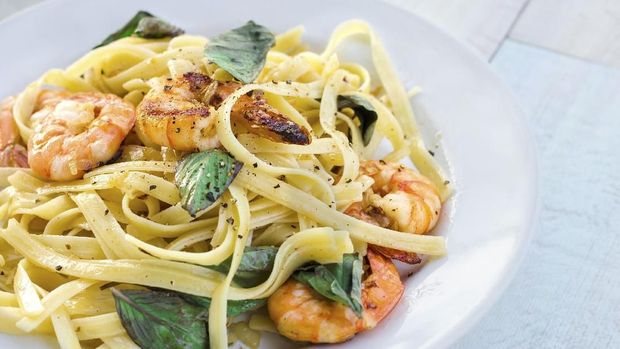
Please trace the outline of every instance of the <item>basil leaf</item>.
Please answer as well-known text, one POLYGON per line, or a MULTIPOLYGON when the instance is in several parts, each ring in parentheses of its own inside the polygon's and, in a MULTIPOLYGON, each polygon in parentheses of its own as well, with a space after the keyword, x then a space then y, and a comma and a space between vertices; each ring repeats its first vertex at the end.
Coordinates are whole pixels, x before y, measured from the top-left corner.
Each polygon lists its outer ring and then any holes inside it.
MULTIPOLYGON (((261 246, 257 247, 247 246, 245 250, 238 267, 233 280, 242 287, 254 287, 265 281, 269 276, 273 268, 274 261, 279 248, 272 246, 261 246)), ((232 256, 227 259, 218 265, 211 266, 206 267, 226 275, 231 268, 232 256)))
POLYGON ((265 64, 267 53, 271 47, 275 46, 275 37, 266 27, 259 25, 252 21, 248 21, 245 25, 219 35, 211 39, 206 46, 205 53, 206 58, 211 62, 216 64, 239 80, 245 83, 251 83, 256 79, 265 64))
POLYGON ((93 48, 97 48, 108 44, 119 39, 133 35, 144 38, 153 38, 172 37, 184 33, 183 30, 160 19, 148 12, 144 11, 138 11, 130 20, 130 21, 117 31, 111 34, 98 45, 93 48))
MULTIPOLYGON (((248 300, 227 300, 227 317, 233 318, 243 313, 255 310, 260 308, 266 304, 266 299, 252 299, 248 300)), ((203 308, 207 310, 207 313, 211 303, 211 299, 207 297, 202 297, 194 295, 186 294, 178 293, 185 301, 189 303, 203 308)))
POLYGON ((248 300, 228 300, 227 305, 227 317, 233 318, 243 313, 256 310, 263 306, 267 303, 267 299, 252 299, 248 300))
POLYGON ((136 29, 134 35, 142 38, 157 39, 157 38, 174 37, 183 34, 184 30, 161 19, 156 17, 146 17, 140 20, 136 29))
POLYGON ((207 326, 205 321, 206 317, 203 308, 195 306, 186 302, 175 293, 169 292, 134 290, 121 290, 112 289, 116 304, 116 308, 123 326, 134 342, 143 348, 163 349, 168 348, 204 348, 208 345, 207 326))
POLYGON ((292 275, 296 280, 305 284, 313 288, 316 292, 329 299, 345 305, 352 309, 360 317, 362 313, 361 290, 362 264, 357 254, 344 254, 342 263, 336 263, 321 265, 312 265, 301 268, 292 275))
MULTIPOLYGON (((211 302, 210 298, 163 290, 122 290, 112 289, 116 305, 117 312, 125 329, 134 342, 143 348, 206 348, 209 344, 207 328, 208 313, 211 302)), ((227 305, 227 317, 232 318, 246 312, 256 310, 266 304, 266 299, 254 299, 252 300, 228 300, 227 305)))
POLYGON ((208 207, 216 201, 226 190, 241 169, 242 165, 226 152, 217 149, 213 149, 204 152, 191 154, 186 157, 178 164, 175 175, 175 182, 180 191, 182 208, 186 209, 193 217, 198 212, 208 207))
POLYGON ((368 145, 373 135, 375 126, 378 118, 378 114, 370 102, 363 98, 355 95, 344 96, 340 95, 337 99, 337 108, 340 110, 346 108, 351 108, 360 122, 360 126, 359 127, 362 134, 364 145, 368 145))

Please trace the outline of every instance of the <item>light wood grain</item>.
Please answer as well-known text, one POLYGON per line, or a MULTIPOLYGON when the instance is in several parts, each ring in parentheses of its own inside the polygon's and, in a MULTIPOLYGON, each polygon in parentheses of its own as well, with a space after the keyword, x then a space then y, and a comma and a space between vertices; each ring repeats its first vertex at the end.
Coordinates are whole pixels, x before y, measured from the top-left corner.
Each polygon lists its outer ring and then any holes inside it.
POLYGON ((620 67, 620 1, 616 0, 532 0, 518 21, 510 35, 513 39, 551 49, 561 53, 603 63, 610 66, 620 67))
POLYGON ((489 59, 504 39, 512 25, 527 2, 527 0, 385 0, 388 2, 415 13, 425 18, 476 49, 484 58, 489 59))
POLYGON ((510 41, 503 45, 493 62, 493 66, 512 88, 523 107, 536 139, 539 151, 540 195, 540 213, 532 245, 515 279, 499 302, 474 330, 459 343, 458 348, 620 348, 620 178, 620 71, 510 41))

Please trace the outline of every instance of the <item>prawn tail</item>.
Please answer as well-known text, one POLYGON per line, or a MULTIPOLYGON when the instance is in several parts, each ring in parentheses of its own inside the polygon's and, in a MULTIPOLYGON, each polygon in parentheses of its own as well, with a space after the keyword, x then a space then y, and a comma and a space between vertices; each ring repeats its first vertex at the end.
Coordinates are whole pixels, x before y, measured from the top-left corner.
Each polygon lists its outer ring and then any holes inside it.
POLYGON ((378 323, 387 316, 398 303, 404 292, 404 287, 397 269, 390 259, 379 253, 374 252, 372 248, 368 250, 367 256, 370 267, 371 273, 369 277, 363 281, 362 294, 362 299, 364 307, 363 323, 366 330, 373 328, 378 323))
POLYGON ((391 259, 395 259, 408 264, 413 265, 421 263, 421 259, 416 253, 403 251, 397 249, 385 247, 374 245, 372 245, 372 249, 376 252, 386 257, 391 259))
POLYGON ((305 145, 310 144, 311 141, 309 131, 284 116, 278 111, 261 100, 255 100, 251 102, 239 101, 233 110, 232 116, 236 119, 235 120, 253 132, 262 135, 271 140, 290 144, 305 145))
POLYGON ((16 144, 12 144, 14 145, 9 145, 0 151, 0 167, 14 167, 29 168, 27 151, 22 145, 16 144))

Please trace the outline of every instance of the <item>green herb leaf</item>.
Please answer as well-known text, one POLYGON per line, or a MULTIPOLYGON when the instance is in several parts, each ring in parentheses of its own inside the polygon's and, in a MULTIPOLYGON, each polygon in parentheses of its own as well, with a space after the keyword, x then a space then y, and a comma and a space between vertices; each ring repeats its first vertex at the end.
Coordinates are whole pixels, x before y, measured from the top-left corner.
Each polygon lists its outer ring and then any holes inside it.
POLYGON ((312 288, 318 293, 331 300, 344 304, 361 316, 362 312, 361 290, 362 265, 357 253, 352 254, 344 254, 342 263, 336 263, 321 265, 313 265, 300 268, 293 276, 296 280, 305 284, 312 288))
POLYGON ((242 165, 226 152, 217 149, 213 149, 204 152, 191 154, 186 157, 178 164, 175 175, 175 182, 180 191, 182 207, 186 209, 191 215, 195 215, 200 211, 208 207, 216 201, 226 190, 241 169, 242 165))
POLYGON ((112 290, 116 303, 116 308, 124 328, 135 343, 144 348, 164 349, 169 348, 204 348, 208 345, 207 326, 205 320, 207 318, 204 309, 188 303, 176 293, 171 292, 136 290, 112 290))
POLYGON ((250 21, 243 26, 224 33, 210 40, 205 49, 205 55, 208 60, 216 64, 236 78, 245 83, 250 83, 255 80, 264 66, 267 54, 270 48, 275 45, 275 37, 266 27, 259 25, 252 21, 250 21))
MULTIPOLYGON (((233 280, 242 287, 254 287, 265 281, 269 276, 273 268, 274 261, 279 248, 272 246, 261 246, 257 247, 247 246, 245 250, 238 267, 233 280)), ((222 273, 227 274, 231 267, 232 256, 227 259, 218 265, 207 267, 211 269, 222 273)))
POLYGON ((144 11, 138 11, 130 20, 130 21, 117 31, 109 35, 105 40, 95 47, 96 48, 106 45, 121 38, 128 37, 133 35, 144 38, 154 38, 173 37, 184 33, 183 30, 160 19, 148 12, 144 11))
POLYGON ((183 34, 184 30, 161 19, 156 17, 145 17, 139 22, 137 27, 133 35, 143 38, 154 39, 168 37, 174 37, 183 34))
POLYGON ((339 110, 346 108, 351 108, 360 122, 360 126, 359 127, 362 134, 364 145, 368 145, 373 135, 375 126, 378 118, 378 114, 370 102, 363 98, 355 95, 342 96, 342 95, 337 98, 337 106, 339 110))
MULTIPOLYGON (((266 299, 252 299, 248 300, 227 300, 227 315, 229 318, 233 318, 243 313, 255 310, 260 308, 266 304, 266 299)), ((203 297, 187 294, 178 293, 185 301, 189 303, 203 308, 208 310, 211 303, 211 299, 207 297, 203 297)))

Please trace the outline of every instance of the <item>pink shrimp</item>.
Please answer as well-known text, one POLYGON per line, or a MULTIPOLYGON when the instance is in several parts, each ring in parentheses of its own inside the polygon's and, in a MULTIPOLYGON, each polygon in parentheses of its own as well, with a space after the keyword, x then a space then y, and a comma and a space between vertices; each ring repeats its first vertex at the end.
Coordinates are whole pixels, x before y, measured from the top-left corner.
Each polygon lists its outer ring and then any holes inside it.
POLYGON ((61 181, 81 178, 85 172, 101 165, 112 158, 135 123, 135 112, 133 106, 116 95, 93 92, 74 93, 63 91, 44 91, 39 98, 41 108, 31 116, 33 132, 28 144, 28 162, 31 168, 36 174, 49 179, 61 181))
POLYGON ((23 145, 19 143, 20 139, 19 130, 14 120, 13 111, 12 111, 15 101, 15 97, 9 97, 0 102, 0 167, 28 167, 27 152, 23 145))
POLYGON ((357 333, 374 328, 379 322, 385 318, 398 303, 404 291, 404 286, 395 266, 391 260, 369 249, 367 256, 369 268, 369 273, 362 283, 362 301, 363 309, 361 317, 357 317, 353 310, 339 303, 330 300, 321 296, 306 285, 293 279, 289 279, 268 299, 268 309, 270 317, 274 322, 279 333, 293 340, 317 343, 336 343, 348 340, 357 333))
MULTIPOLYGON (((370 176, 374 181, 372 187, 365 193, 362 201, 351 204, 345 211, 347 214, 375 225, 411 234, 424 234, 433 228, 437 222, 441 209, 441 201, 437 190, 433 184, 425 177, 399 163, 369 160, 363 162, 360 166, 360 175, 370 176)), ((397 259, 410 264, 416 264, 422 260, 415 254, 378 246, 372 246, 375 250, 391 258, 397 259)))

